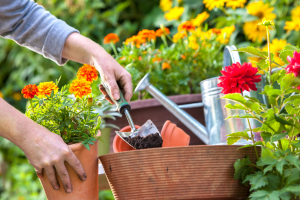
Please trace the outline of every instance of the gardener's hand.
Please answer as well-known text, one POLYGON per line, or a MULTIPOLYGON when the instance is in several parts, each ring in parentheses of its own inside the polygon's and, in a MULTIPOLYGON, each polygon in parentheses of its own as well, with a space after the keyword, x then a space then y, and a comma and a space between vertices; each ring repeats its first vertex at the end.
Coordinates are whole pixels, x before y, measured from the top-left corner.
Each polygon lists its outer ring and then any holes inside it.
POLYGON ((68 163, 75 171, 78 175, 79 179, 83 181, 87 180, 87 176, 80 162, 63 140, 60 136, 51 132, 45 128, 36 124, 28 128, 32 131, 28 135, 27 139, 23 143, 21 147, 24 152, 30 163, 36 170, 38 177, 41 178, 43 177, 43 169, 46 174, 54 190, 58 190, 60 186, 55 174, 55 170, 56 171, 62 183, 66 193, 70 193, 73 189, 70 180, 68 172, 65 166, 64 162, 68 162, 68 163))
POLYGON ((96 67, 99 72, 101 76, 102 81, 106 82, 110 88, 112 95, 114 100, 118 100, 120 97, 118 83, 123 92, 124 96, 127 101, 130 101, 132 94, 132 82, 130 73, 125 70, 118 62, 99 45, 91 40, 77 33, 70 34, 65 43, 62 55, 65 58, 81 63, 89 64, 96 67))

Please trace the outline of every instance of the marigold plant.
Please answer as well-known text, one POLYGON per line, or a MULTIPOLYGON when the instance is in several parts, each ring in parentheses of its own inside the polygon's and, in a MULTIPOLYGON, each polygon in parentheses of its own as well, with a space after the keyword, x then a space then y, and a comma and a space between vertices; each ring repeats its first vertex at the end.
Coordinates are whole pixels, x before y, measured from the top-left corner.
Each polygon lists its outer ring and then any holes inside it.
POLYGON ((80 68, 79 69, 77 73, 77 78, 79 79, 83 79, 89 82, 92 82, 97 80, 98 78, 98 72, 95 67, 87 64, 85 64, 80 68))

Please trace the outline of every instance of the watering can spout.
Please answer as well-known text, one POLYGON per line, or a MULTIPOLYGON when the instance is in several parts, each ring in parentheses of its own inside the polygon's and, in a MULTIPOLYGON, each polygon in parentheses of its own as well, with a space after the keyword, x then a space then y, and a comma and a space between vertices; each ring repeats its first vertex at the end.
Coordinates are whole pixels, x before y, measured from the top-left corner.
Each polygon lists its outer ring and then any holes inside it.
POLYGON ((149 93, 156 99, 168 110, 182 122, 197 136, 206 144, 209 144, 209 139, 207 131, 205 126, 204 126, 186 112, 178 107, 178 105, 173 102, 157 89, 151 84, 149 78, 150 74, 148 72, 143 78, 136 87, 135 92, 145 90, 149 93))

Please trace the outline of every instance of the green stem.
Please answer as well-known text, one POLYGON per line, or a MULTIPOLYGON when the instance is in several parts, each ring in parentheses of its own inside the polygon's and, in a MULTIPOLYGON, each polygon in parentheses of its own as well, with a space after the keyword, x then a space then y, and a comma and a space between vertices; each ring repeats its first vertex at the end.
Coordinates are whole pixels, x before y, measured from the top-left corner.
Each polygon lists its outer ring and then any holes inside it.
POLYGON ((256 154, 257 160, 259 159, 256 147, 254 139, 254 137, 250 122, 248 118, 247 119, 247 120, 249 127, 251 135, 252 143, 253 141, 254 149, 256 154))
MULTIPOLYGON (((251 112, 253 111, 249 111, 251 115, 255 117, 256 120, 263 124, 265 122, 262 121, 254 115, 255 114, 251 112)), ((271 126, 266 123, 265 123, 273 132, 274 130, 274 134, 276 132, 271 126)))
POLYGON ((272 61, 271 63, 270 48, 270 39, 268 26, 266 26, 267 34, 267 39, 268 47, 268 51, 269 65, 269 79, 270 85, 272 85, 271 78, 271 74, 272 66, 271 68, 272 61))
POLYGON ((162 35, 161 38, 166 48, 168 47, 167 41, 166 40, 166 36, 164 35, 162 35))
POLYGON ((110 44, 113 50, 115 55, 118 56, 118 54, 116 50, 115 46, 113 42, 110 42, 110 44))
POLYGON ((32 103, 32 99, 29 99, 33 112, 35 115, 34 108, 32 103))

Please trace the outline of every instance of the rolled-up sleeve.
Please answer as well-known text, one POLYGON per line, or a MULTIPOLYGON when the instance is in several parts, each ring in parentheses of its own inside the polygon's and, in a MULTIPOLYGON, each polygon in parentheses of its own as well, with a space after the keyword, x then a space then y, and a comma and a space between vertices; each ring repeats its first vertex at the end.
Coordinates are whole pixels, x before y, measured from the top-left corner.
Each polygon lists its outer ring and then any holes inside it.
POLYGON ((41 54, 45 57, 50 59, 54 61, 59 65, 64 65, 67 61, 67 59, 62 58, 62 53, 65 42, 67 38, 70 34, 74 32, 78 32, 77 30, 68 25, 63 21, 58 19, 52 15, 41 6, 33 1, 29 0, 0 0, 0 36, 5 38, 14 40, 20 45, 24 46, 36 52, 41 54))

